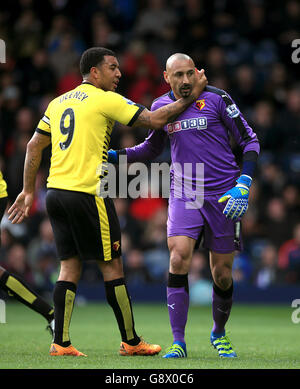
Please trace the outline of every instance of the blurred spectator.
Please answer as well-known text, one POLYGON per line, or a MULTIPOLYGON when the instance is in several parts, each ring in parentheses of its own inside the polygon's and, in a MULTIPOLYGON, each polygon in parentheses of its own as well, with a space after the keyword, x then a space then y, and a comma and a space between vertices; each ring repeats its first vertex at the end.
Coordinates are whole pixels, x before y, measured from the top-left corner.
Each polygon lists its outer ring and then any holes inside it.
POLYGON ((38 49, 41 44, 43 37, 41 33, 42 26, 40 20, 37 18, 32 9, 26 9, 22 13, 15 23, 14 28, 14 38, 15 52, 18 58, 29 58, 34 55, 35 51, 38 49))
POLYGON ((207 305, 211 304, 212 286, 212 282, 210 270, 208 263, 207 255, 204 250, 198 251, 198 250, 193 253, 191 265, 190 270, 188 275, 189 283, 189 288, 190 304, 195 305, 207 305))
POLYGON ((122 257, 126 257, 127 253, 132 249, 132 242, 130 236, 127 231, 129 230, 125 231, 127 232, 121 232, 121 241, 122 257))
POLYGON ((282 169, 281 166, 271 161, 268 161, 260 166, 260 175, 261 195, 263 202, 267 201, 270 197, 275 196, 280 196, 284 187, 286 183, 287 178, 282 169))
POLYGON ((85 2, 83 6, 81 6, 78 14, 80 31, 81 31, 84 38, 88 45, 88 46, 92 46, 93 40, 93 35, 96 31, 98 25, 101 29, 101 25, 104 22, 106 28, 108 27, 110 31, 116 35, 118 35, 124 30, 126 23, 125 19, 121 10, 116 4, 115 0, 90 0, 85 2), (94 16, 97 15, 96 19, 97 21, 95 26, 95 21, 94 16), (102 23, 98 17, 98 16, 101 17, 102 23))
POLYGON ((19 244, 15 244, 8 250, 7 255, 4 261, 4 266, 6 270, 21 277, 25 281, 29 284, 34 285, 34 278, 33 273, 30 267, 27 262, 26 249, 23 245, 19 244))
POLYGON ((70 30, 70 26, 68 18, 65 15, 59 14, 53 18, 51 22, 52 22, 51 27, 45 39, 46 46, 50 53, 51 52, 53 51, 58 47, 59 43, 57 43, 61 40, 62 36, 70 30))
POLYGON ((45 218, 40 224, 39 230, 39 234, 32 240, 28 247, 28 261, 30 265, 34 270, 38 270, 40 266, 44 267, 44 265, 41 265, 40 262, 43 262, 43 257, 51 259, 52 257, 52 262, 56 262, 56 254, 57 256, 56 249, 52 228, 50 222, 48 218, 45 218))
POLYGON ((154 248, 166 248, 167 233, 166 232, 167 214, 167 210, 166 206, 162 206, 162 207, 155 210, 152 209, 152 214, 151 218, 149 218, 145 227, 143 235, 141 239, 141 243, 145 249, 154 248))
POLYGON ((204 251, 195 250, 193 254, 191 262, 191 265, 188 277, 189 279, 189 284, 191 285, 196 282, 200 280, 211 280, 211 275, 207 256, 206 256, 204 251))
MULTIPOLYGON (((210 48, 209 48, 205 57, 205 71, 209 80, 217 77, 219 78, 223 76, 228 72, 225 53, 223 48, 219 46, 214 46, 210 48)), ((211 84, 214 85, 214 83, 211 84)))
POLYGON ((273 197, 268 203, 265 216, 265 232, 273 245, 278 249, 284 241, 285 241, 291 236, 293 227, 290 222, 287 218, 287 213, 286 208, 282 199, 277 197, 273 197))
POLYGON ((35 279, 35 283, 40 290, 51 290, 53 286, 52 279, 53 275, 57 273, 59 264, 57 257, 56 248, 54 240, 52 228, 48 217, 41 222, 38 235, 30 243, 27 250, 28 263, 32 269, 35 279))
POLYGON ((92 27, 92 46, 96 46, 105 47, 113 50, 117 50, 120 45, 122 41, 120 33, 113 29, 113 28, 103 13, 98 13, 93 15, 91 23, 92 27))
POLYGON ((154 215, 158 214, 158 212, 162 211, 165 216, 165 213, 166 203, 164 199, 160 198, 153 198, 149 197, 147 198, 138 198, 132 201, 129 211, 131 216, 138 220, 143 221, 151 220, 152 219, 154 215))
POLYGON ((80 56, 80 52, 74 48, 74 36, 70 33, 65 33, 61 38, 58 43, 58 47, 49 54, 49 61, 58 79, 59 79, 66 75, 67 72, 72 68, 74 64, 78 63, 80 56))
POLYGON ((261 262, 255 278, 255 284, 260 288, 266 288, 274 284, 278 281, 277 276, 277 251, 275 245, 266 245, 262 251, 261 256, 261 262))
POLYGON ((280 62, 276 62, 271 65, 267 77, 264 88, 264 92, 268 99, 273 101, 278 104, 284 104, 286 98, 287 88, 289 84, 289 78, 286 67, 280 62))
POLYGON ((148 0, 146 8, 142 10, 138 16, 137 21, 135 25, 135 32, 139 37, 146 38, 144 37, 151 38, 160 39, 161 35, 164 33, 164 29, 169 25, 173 25, 177 23, 178 17, 176 13, 172 7, 164 0, 148 0))
POLYGON ((249 111, 249 107, 253 107, 260 98, 260 91, 257 85, 256 77, 255 73, 255 69, 249 65, 241 65, 236 69, 232 93, 230 90, 229 92, 234 100, 235 100, 240 109, 246 116, 249 111))
POLYGON ((128 252, 126 256, 126 260, 124 266, 124 271, 126 278, 128 284, 133 285, 140 285, 144 283, 148 283, 152 281, 150 275, 146 266, 144 262, 144 256, 142 251, 138 249, 133 249, 128 252))
POLYGON ((0 106, 0 141, 1 152, 6 158, 10 155, 12 151, 12 145, 11 141, 13 129, 16 124, 16 111, 20 108, 21 102, 21 95, 20 90, 15 83, 14 78, 12 74, 8 72, 4 72, 1 76, 1 83, 0 106))
POLYGON ((10 158, 8 164, 6 171, 7 176, 6 176, 8 187, 8 194, 10 199, 14 200, 21 191, 23 187, 23 170, 25 158, 27 144, 31 137, 31 133, 27 132, 17 132, 14 141, 14 149, 13 153, 10 158))
POLYGON ((74 26, 71 24, 71 20, 68 16, 61 14, 57 14, 52 20, 52 25, 50 31, 47 35, 45 39, 46 47, 51 54, 57 50, 62 46, 67 44, 61 42, 66 39, 70 36, 72 37, 70 44, 72 50, 79 55, 84 51, 85 45, 81 37, 76 34, 74 30, 74 26))
POLYGON ((259 221, 259 219, 258 215, 256 211, 250 208, 244 216, 242 220, 242 226, 243 242, 246 249, 248 249, 251 245, 253 241, 259 237, 264 233, 263 228, 263 227, 259 221))
POLYGON ((293 184, 288 184, 290 185, 285 186, 282 195, 285 206, 287 210, 287 217, 290 221, 292 225, 293 225, 297 224, 295 223, 300 221, 300 195, 299 190, 297 186, 293 184))
MULTIPOLYGON (((282 244, 279 249, 278 256, 278 265, 279 269, 285 270, 289 269, 290 265, 290 258, 291 260, 290 254, 292 254, 292 256, 300 250, 300 223, 299 223, 297 224, 296 224, 293 231, 293 235, 292 239, 289 239, 282 244)), ((288 276, 287 278, 289 281, 289 278, 294 278, 288 276)))
POLYGON ((140 241, 142 229, 137 220, 130 215, 129 210, 129 205, 127 199, 121 198, 115 198, 114 201, 115 208, 119 219, 121 229, 122 233, 126 231, 128 235, 131 242, 138 247, 140 246, 140 241))
POLYGON ((49 65, 48 61, 48 57, 47 53, 45 49, 38 49, 34 54, 29 64, 25 67, 26 71, 24 71, 24 66, 23 64, 22 90, 24 98, 32 108, 36 109, 38 105, 40 99, 47 93, 54 90, 54 85, 53 80, 55 76, 49 65))
POLYGON ((57 86, 57 95, 60 95, 65 93, 75 88, 79 85, 80 85, 82 81, 82 77, 79 71, 79 67, 77 62, 74 65, 70 67, 70 68, 64 76, 60 78, 60 79, 57 86))
POLYGON ((152 278, 156 281, 164 281, 167 279, 167 275, 169 266, 169 252, 167 246, 167 235, 166 231, 167 211, 167 207, 163 207, 155 211, 154 210, 152 217, 148 219, 148 221, 144 229, 144 232, 140 243, 141 247, 145 250, 145 263, 152 278))
POLYGON ((155 91, 156 86, 161 75, 161 69, 154 55, 148 51, 145 43, 141 40, 132 40, 129 45, 127 51, 123 56, 121 60, 122 66, 122 70, 126 84, 125 86, 128 90, 127 97, 148 107, 151 105, 155 91))
POLYGON ((209 5, 204 0, 185 0, 179 8, 178 12, 179 18, 178 26, 184 26, 184 33, 178 34, 178 39, 181 47, 184 47, 184 51, 191 53, 196 63, 203 61, 203 52, 207 47, 207 42, 209 39, 211 21, 208 17, 208 13, 209 5))
POLYGON ((253 128, 257 135, 260 143, 261 148, 263 151, 268 150, 276 150, 280 148, 282 142, 278 128, 276 122, 276 114, 273 105, 268 101, 261 100, 255 104, 252 116, 253 128))
POLYGON ((145 264, 147 268, 151 278, 153 282, 159 283, 166 282, 168 277, 169 261, 169 253, 167 249, 157 248, 156 249, 144 250, 144 256, 145 264))
MULTIPOLYGON (((239 49, 238 45, 240 37, 237 29, 235 23, 236 22, 235 17, 231 12, 226 12, 226 10, 222 10, 222 11, 214 13, 210 21, 212 23, 211 28, 208 32, 208 36, 209 40, 224 48, 229 51, 233 49, 235 45, 239 49)), ((243 53, 239 52, 233 53, 232 51, 231 56, 236 58, 231 58, 231 62, 235 65, 240 63, 244 61, 243 53)))
POLYGON ((243 15, 241 27, 242 34, 246 37, 248 41, 255 45, 260 43, 263 37, 269 37, 270 31, 270 27, 268 23, 267 17, 264 6, 258 2, 253 2, 249 1, 245 3, 246 7, 245 11, 243 15))
POLYGON ((299 152, 300 144, 299 140, 300 138, 300 85, 292 88, 287 91, 286 101, 286 105, 279 115, 278 124, 280 128, 281 144, 281 150, 292 152, 299 152))
POLYGON ((253 271, 253 266, 249 257, 249 255, 244 252, 241 252, 236 255, 234 259, 233 267, 233 271, 232 273, 234 282, 240 284, 246 284, 250 282, 251 280, 252 275, 253 271))
POLYGON ((15 124, 16 125, 15 129, 11 129, 9 163, 6 172, 7 176, 8 192, 10 198, 15 199, 22 189, 23 183, 23 169, 24 163, 27 144, 31 137, 34 131, 36 123, 35 122, 35 117, 33 111, 29 108, 24 106, 16 113, 15 124))

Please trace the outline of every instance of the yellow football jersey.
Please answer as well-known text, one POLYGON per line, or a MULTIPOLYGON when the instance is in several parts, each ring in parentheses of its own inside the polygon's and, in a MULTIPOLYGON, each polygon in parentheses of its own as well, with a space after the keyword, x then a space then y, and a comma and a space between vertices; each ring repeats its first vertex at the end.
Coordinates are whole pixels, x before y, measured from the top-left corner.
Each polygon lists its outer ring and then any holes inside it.
POLYGON ((7 191, 7 185, 4 179, 3 178, 2 172, 0 170, 0 198, 6 197, 8 196, 7 191))
POLYGON ((51 101, 43 117, 38 124, 36 131, 51 136, 52 152, 50 168, 47 187, 83 192, 95 195, 100 194, 100 180, 104 174, 107 161, 111 134, 115 121, 131 126, 134 122, 144 107, 134 103, 115 92, 106 92, 88 83, 84 83, 76 88, 58 97, 51 101))

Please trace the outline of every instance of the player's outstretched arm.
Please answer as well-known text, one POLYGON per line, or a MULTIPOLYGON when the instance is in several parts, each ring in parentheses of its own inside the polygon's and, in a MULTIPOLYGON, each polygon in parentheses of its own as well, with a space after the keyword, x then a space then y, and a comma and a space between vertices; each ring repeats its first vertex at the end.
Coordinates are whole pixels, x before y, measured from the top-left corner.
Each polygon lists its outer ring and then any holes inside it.
POLYGON ((187 108, 191 104, 196 100, 207 85, 207 79, 204 73, 203 69, 198 72, 198 81, 195 86, 191 94, 187 97, 178 99, 176 102, 166 105, 154 111, 149 111, 148 109, 144 109, 140 114, 135 122, 132 127, 139 127, 148 128, 152 129, 157 130, 161 129, 164 125, 173 120, 187 108))
POLYGON ((164 131, 160 131, 150 130, 147 138, 141 143, 132 147, 127 148, 119 150, 112 150, 112 149, 108 151, 108 162, 115 164, 119 163, 119 155, 126 155, 128 163, 137 162, 143 162, 152 161, 162 153, 166 143, 167 139, 167 135, 164 131))
POLYGON ((13 224, 17 224, 22 222, 26 216, 28 217, 30 209, 32 205, 34 197, 35 186, 36 176, 41 162, 43 150, 50 144, 51 140, 50 136, 43 135, 35 132, 33 136, 27 145, 25 161, 24 168, 24 173, 23 180, 24 184, 22 192, 18 196, 14 203, 8 210, 9 218, 13 224))

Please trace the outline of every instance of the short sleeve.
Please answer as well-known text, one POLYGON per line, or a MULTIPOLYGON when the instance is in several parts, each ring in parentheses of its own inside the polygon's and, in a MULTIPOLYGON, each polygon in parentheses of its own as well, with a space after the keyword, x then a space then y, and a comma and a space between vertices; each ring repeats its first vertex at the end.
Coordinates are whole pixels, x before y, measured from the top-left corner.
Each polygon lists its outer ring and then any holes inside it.
POLYGON ((36 127, 36 132, 46 135, 51 136, 51 132, 50 117, 50 108, 49 110, 50 105, 50 103, 43 116, 39 122, 37 128, 36 127))

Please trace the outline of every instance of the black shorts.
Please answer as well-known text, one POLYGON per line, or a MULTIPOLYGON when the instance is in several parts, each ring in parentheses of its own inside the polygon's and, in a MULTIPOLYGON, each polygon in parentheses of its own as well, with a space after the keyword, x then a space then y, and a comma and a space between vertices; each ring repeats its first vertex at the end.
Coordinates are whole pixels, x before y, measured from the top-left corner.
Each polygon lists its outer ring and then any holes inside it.
POLYGON ((121 256, 121 234, 119 222, 112 199, 108 198, 102 198, 85 193, 58 189, 48 189, 46 199, 46 206, 53 231, 59 259, 62 260, 77 256, 82 260, 100 260, 107 261, 121 256))

